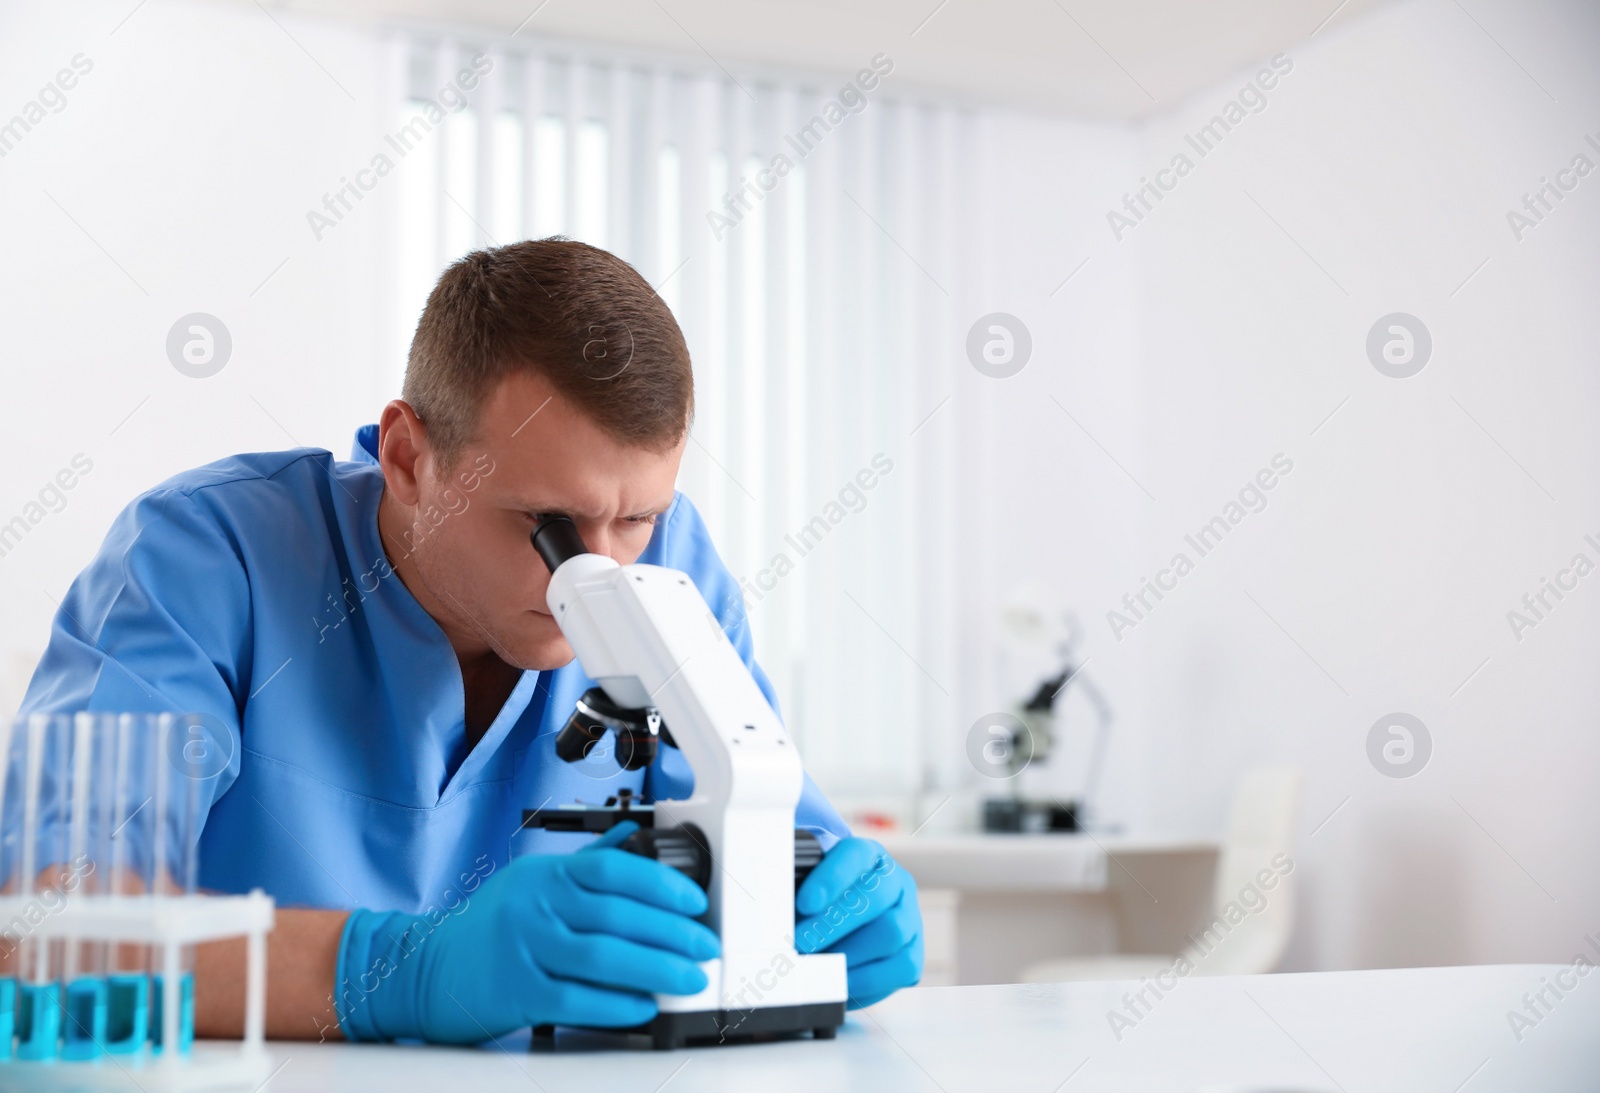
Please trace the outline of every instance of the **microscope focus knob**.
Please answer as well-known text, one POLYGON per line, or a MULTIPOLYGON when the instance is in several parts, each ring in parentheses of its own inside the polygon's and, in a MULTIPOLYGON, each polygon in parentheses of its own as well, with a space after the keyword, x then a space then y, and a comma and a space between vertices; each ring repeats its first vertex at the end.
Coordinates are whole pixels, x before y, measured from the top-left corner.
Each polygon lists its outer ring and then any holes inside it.
POLYGON ((822 859, 823 853, 820 843, 813 833, 797 828, 794 833, 794 883, 797 891, 805 879, 822 859))
POLYGON ((658 861, 682 873, 705 890, 709 890, 712 872, 712 862, 709 844, 702 830, 693 823, 664 828, 640 828, 620 844, 621 849, 658 861))

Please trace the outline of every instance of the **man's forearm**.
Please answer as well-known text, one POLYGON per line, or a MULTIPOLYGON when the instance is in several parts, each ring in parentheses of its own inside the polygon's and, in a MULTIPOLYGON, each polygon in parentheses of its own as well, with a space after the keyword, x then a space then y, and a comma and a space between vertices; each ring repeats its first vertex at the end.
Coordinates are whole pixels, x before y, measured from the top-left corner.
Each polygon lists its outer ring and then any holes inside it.
MULTIPOLYGON (((333 994, 340 940, 348 912, 279 908, 267 947, 266 1036, 275 1039, 342 1039, 333 994)), ((243 1036, 245 1003, 246 946, 243 938, 197 945, 195 976, 195 1033, 197 1037, 238 1038, 243 1036)))

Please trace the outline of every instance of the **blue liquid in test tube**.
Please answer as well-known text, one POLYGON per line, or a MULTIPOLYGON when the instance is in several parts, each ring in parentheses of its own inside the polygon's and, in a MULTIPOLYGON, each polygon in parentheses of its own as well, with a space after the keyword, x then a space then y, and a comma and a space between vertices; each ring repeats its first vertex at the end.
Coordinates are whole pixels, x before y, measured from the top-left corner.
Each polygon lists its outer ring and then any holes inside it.
POLYGON ((107 1024, 104 1042, 106 1051, 111 1054, 130 1054, 141 1050, 149 1038, 149 979, 143 972, 116 972, 108 977, 107 1024))
MULTIPOLYGON (((178 1049, 181 1053, 188 1053, 192 1045, 194 1032, 193 973, 183 973, 179 981, 179 1026, 178 1049)), ((163 1049, 164 1025, 163 1021, 164 1003, 164 976, 156 975, 151 980, 150 1039, 153 1052, 160 1053, 163 1049)))
POLYGON ((11 1040, 16 1039, 16 979, 0 978, 0 1059, 11 1059, 11 1040))
POLYGON ((99 1058, 106 1040, 107 1018, 107 983, 102 977, 84 976, 71 981, 66 986, 64 1011, 62 1057, 72 1062, 99 1058))
POLYGON ((12 1052, 15 1033, 16 1001, 16 981, 8 977, 0 977, 0 1060, 10 1059, 12 1052))
POLYGON ((53 981, 42 983, 23 983, 20 990, 17 1017, 17 1059, 33 1061, 55 1059, 59 1054, 61 1003, 59 984, 53 981))

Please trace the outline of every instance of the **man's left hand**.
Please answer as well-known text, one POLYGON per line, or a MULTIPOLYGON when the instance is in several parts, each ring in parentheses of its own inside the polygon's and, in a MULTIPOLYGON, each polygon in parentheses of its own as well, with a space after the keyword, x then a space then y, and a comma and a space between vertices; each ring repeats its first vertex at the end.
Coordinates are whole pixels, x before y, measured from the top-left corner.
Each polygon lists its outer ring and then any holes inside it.
POLYGON ((914 879, 875 841, 852 837, 838 842, 808 876, 796 894, 795 946, 799 953, 840 952, 847 956, 849 1009, 870 1006, 903 987, 915 985, 921 977, 923 962, 922 924, 914 879))

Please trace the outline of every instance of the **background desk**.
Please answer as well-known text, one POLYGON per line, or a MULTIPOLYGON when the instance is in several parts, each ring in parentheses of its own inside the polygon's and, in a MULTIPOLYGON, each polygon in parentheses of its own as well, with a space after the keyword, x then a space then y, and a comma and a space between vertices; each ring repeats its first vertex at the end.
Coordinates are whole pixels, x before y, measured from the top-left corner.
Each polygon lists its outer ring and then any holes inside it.
POLYGON ((797 1041, 691 1049, 657 1054, 645 1049, 596 1051, 598 1039, 563 1037, 554 1053, 528 1054, 526 1034, 478 1050, 362 1045, 271 1044, 278 1072, 262 1093, 328 1093, 345 1090, 585 1093, 715 1093, 832 1093, 838 1089, 924 1093, 1202 1091, 1224 1093, 1590 1093, 1600 1087, 1600 975, 1591 975, 1518 1043, 1505 1014, 1559 968, 1526 965, 1185 979, 1118 1041, 1105 1016, 1135 984, 1092 983, 913 989, 851 1018, 834 1042, 797 1041))
POLYGON ((1046 958, 1120 951, 1159 953, 1180 951, 1184 936, 1199 925, 1209 904, 1219 845, 1215 840, 1180 837, 1069 834, 1013 835, 881 836, 882 844, 917 881, 922 896, 928 964, 925 983, 939 985, 1015 982, 1017 972, 1028 963, 1046 958))

